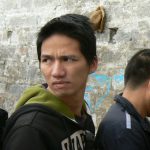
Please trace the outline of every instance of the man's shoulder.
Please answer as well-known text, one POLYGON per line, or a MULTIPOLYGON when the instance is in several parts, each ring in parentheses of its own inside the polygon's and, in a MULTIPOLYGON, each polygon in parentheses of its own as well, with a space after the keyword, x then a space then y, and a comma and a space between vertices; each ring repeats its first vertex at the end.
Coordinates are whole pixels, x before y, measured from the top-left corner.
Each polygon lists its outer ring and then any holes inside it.
POLYGON ((101 122, 99 127, 102 133, 103 132, 108 132, 113 134, 116 133, 114 134, 119 134, 125 132, 125 133, 129 131, 127 130, 132 130, 132 132, 136 131, 140 131, 141 129, 139 122, 130 114, 129 114, 127 110, 123 108, 120 104, 116 103, 112 105, 101 122))
MULTIPOLYGON (((143 139, 144 141, 143 131, 138 121, 130 114, 129 114, 127 110, 123 108, 120 104, 116 103, 110 107, 110 108, 104 118, 100 124, 97 134, 96 139, 96 144, 100 146, 100 145, 102 146, 107 145, 111 150, 111 148, 114 149, 118 147, 123 148, 123 144, 125 149, 127 149, 128 145, 125 144, 129 144, 134 146, 135 142, 139 142, 140 140, 144 142, 143 139), (111 146, 113 147, 109 147, 109 143, 111 146), (118 143, 117 145, 115 144, 118 143)), ((139 146, 141 146, 140 144, 139 146)))
POLYGON ((109 109, 102 121, 101 124, 105 124, 109 126, 112 126, 114 123, 115 127, 117 125, 121 126, 120 125, 122 126, 124 124, 125 120, 125 110, 118 104, 116 103, 112 105, 109 109))
MULTIPOLYGON (((40 123, 43 119, 44 118, 51 118, 48 116, 53 116, 58 115, 52 110, 51 109, 39 104, 28 104, 24 106, 23 106, 20 108, 13 114, 12 115, 8 120, 7 123, 9 126, 13 126, 13 128, 17 128, 19 127, 28 125, 29 126, 34 126, 38 120, 40 123)), ((43 120, 47 120, 49 119, 45 119, 43 120)))

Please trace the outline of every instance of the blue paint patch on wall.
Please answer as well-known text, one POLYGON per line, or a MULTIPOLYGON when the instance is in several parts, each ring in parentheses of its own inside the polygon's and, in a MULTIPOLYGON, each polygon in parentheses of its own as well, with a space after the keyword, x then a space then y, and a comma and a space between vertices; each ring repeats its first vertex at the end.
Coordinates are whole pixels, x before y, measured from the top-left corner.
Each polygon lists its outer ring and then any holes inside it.
MULTIPOLYGON (((99 98, 98 99, 96 102, 94 107, 92 108, 91 102, 92 103, 88 94, 85 94, 85 97, 84 97, 88 104, 89 104, 91 112, 95 112, 93 111, 98 108, 105 99, 109 94, 110 92, 111 78, 109 76, 100 74, 93 73, 91 76, 93 78, 97 81, 97 85, 95 86, 100 86, 101 88, 105 86, 106 87, 106 91, 105 91, 104 95, 99 98)), ((89 92, 94 91, 94 87, 95 89, 94 85, 88 85, 86 88, 86 92, 89 92)))
POLYGON ((120 74, 119 75, 115 75, 114 74, 113 79, 116 83, 120 83, 124 82, 124 76, 120 74))
POLYGON ((109 77, 106 75, 102 75, 94 73, 94 74, 91 75, 91 77, 95 78, 100 85, 103 86, 105 84, 109 77))
POLYGON ((85 93, 84 98, 86 101, 91 112, 93 112, 92 106, 90 98, 90 95, 87 93, 85 93))
POLYGON ((105 91, 104 95, 99 98, 98 99, 95 104, 95 107, 93 108, 97 109, 99 107, 109 94, 110 92, 111 82, 111 78, 109 76, 105 75, 100 75, 96 74, 95 77, 95 78, 99 84, 101 86, 99 87, 104 87, 105 86, 106 87, 106 91, 105 91))
POLYGON ((108 96, 109 96, 111 90, 111 86, 112 80, 116 83, 114 84, 123 84, 124 80, 124 74, 123 76, 124 70, 122 69, 120 69, 120 73, 115 75, 111 77, 107 75, 102 74, 98 74, 94 73, 90 75, 93 79, 97 81, 96 85, 88 85, 86 88, 85 96, 84 97, 89 106, 89 107, 91 111, 92 112, 93 112, 97 109, 99 108, 99 107, 102 103, 107 97, 108 96), (94 92, 96 87, 96 86, 100 86, 100 88, 104 88, 106 89, 103 95, 100 96, 96 101, 95 105, 92 108, 92 100, 90 98, 90 92, 94 92))
POLYGON ((85 91, 88 92, 92 91, 94 87, 90 85, 87 86, 85 91))

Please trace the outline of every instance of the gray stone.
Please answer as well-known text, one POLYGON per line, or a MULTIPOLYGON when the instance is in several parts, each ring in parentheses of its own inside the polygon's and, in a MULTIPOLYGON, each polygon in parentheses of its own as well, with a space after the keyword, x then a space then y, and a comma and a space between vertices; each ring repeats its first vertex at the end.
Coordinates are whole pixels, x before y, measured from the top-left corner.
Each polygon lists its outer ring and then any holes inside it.
POLYGON ((18 7, 18 5, 17 0, 8 0, 4 2, 3 3, 3 9, 6 11, 8 11, 12 9, 17 9, 18 7))
POLYGON ((23 8, 27 8, 26 9, 31 11, 31 9, 33 6, 33 0, 21 0, 20 4, 21 6, 19 7, 23 8))
POLYGON ((35 28, 37 24, 37 20, 36 16, 25 14, 21 13, 23 14, 16 14, 13 16, 9 16, 8 19, 7 26, 10 28, 19 28, 22 27, 20 28, 26 27, 30 27, 28 26, 33 27, 34 26, 35 28))
MULTIPOLYGON (((47 4, 49 3, 53 3, 48 0, 34 0, 34 6, 37 7, 41 7, 49 5, 47 4)), ((58 1, 57 0, 57 2, 58 2, 58 1)))
POLYGON ((6 83, 0 83, 0 93, 4 93, 6 90, 6 83))

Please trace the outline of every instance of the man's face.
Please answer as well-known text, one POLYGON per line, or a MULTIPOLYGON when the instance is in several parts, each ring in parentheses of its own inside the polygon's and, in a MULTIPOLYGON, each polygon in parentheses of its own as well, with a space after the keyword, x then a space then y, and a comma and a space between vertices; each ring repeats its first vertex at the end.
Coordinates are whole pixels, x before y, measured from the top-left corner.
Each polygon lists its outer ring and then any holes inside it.
POLYGON ((60 34, 54 34, 48 38, 42 43, 41 52, 41 60, 40 67, 48 85, 48 89, 56 96, 64 98, 64 97, 69 96, 70 98, 76 96, 83 96, 87 80, 88 74, 91 72, 95 71, 97 67, 97 63, 93 63, 92 65, 88 65, 88 64, 85 58, 81 52, 79 42, 76 40, 60 34))

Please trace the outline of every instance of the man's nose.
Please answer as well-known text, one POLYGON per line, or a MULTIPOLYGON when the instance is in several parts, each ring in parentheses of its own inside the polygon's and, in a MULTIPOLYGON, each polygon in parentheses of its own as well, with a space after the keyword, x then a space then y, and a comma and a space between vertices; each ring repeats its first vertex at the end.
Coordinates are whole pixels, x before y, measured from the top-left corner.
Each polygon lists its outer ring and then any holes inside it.
POLYGON ((57 77, 57 78, 65 76, 65 69, 63 64, 59 61, 55 61, 51 69, 52 69, 52 73, 51 71, 53 77, 57 77))

